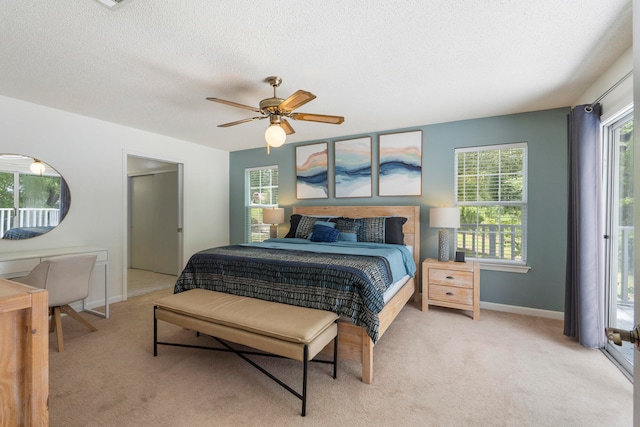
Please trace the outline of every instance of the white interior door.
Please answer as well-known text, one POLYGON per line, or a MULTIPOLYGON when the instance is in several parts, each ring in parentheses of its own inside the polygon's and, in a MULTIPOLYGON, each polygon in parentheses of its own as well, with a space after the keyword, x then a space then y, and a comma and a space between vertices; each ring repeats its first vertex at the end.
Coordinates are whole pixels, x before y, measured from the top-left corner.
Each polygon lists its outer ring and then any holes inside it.
POLYGON ((178 171, 174 171, 130 177, 130 268, 146 270, 166 274, 177 275, 179 271, 179 192, 178 171))
POLYGON ((155 174, 154 189, 155 206, 154 213, 154 244, 153 271, 165 274, 178 275, 178 268, 179 260, 178 249, 179 245, 178 184, 178 172, 155 174))
POLYGON ((155 201, 154 190, 154 175, 142 175, 129 178, 129 186, 130 226, 129 234, 130 246, 129 254, 130 268, 153 271, 154 266, 154 220, 153 222, 155 201))

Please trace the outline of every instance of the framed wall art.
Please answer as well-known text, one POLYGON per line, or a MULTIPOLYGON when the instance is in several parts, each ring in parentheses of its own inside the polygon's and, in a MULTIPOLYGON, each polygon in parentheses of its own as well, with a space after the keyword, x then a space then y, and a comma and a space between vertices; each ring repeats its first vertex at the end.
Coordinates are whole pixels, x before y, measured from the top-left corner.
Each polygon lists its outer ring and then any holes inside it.
POLYGON ((372 197, 371 150, 371 137, 364 137, 356 139, 336 141, 334 146, 335 186, 335 198, 361 197, 372 197))
POLYGON ((422 166, 421 157, 422 151, 422 130, 379 135, 379 196, 421 196, 422 166))
POLYGON ((296 194, 298 199, 309 199, 328 198, 328 143, 319 143, 306 145, 296 146, 296 194))

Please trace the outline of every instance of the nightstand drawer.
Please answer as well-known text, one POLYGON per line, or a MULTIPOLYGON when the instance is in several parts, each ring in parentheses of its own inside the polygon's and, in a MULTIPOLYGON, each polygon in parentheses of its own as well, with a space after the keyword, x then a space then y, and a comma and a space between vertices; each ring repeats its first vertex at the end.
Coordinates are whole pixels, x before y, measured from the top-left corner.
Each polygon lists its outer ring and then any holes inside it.
POLYGON ((428 284, 429 300, 435 300, 459 304, 472 305, 473 303, 473 289, 428 284))
POLYGON ((438 269, 430 268, 428 275, 428 281, 429 285, 442 285, 473 289, 473 272, 449 270, 438 269))

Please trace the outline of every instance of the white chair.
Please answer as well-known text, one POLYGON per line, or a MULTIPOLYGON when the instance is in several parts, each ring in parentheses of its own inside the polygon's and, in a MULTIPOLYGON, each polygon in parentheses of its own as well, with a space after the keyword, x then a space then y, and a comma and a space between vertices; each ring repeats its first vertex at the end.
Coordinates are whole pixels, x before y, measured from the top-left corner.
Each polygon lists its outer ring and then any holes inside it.
POLYGON ((59 353, 64 351, 63 337, 61 319, 61 313, 65 313, 93 331, 98 331, 95 327, 68 305, 74 302, 86 299, 89 293, 90 278, 96 261, 96 255, 75 256, 54 258, 43 261, 34 268, 27 276, 13 280, 38 288, 48 290, 49 306, 49 313, 51 317, 50 332, 56 331, 59 353))

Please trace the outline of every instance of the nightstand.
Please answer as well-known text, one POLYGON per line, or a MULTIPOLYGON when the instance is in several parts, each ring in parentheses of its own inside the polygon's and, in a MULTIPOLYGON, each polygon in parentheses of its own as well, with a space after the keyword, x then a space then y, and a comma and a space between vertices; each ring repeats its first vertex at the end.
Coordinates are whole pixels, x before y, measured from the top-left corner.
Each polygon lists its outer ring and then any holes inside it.
POLYGON ((425 259, 422 264, 422 311, 428 311, 428 304, 451 308, 472 311, 474 320, 479 320, 480 313, 479 306, 480 284, 480 269, 477 262, 441 262, 435 259, 425 259))

